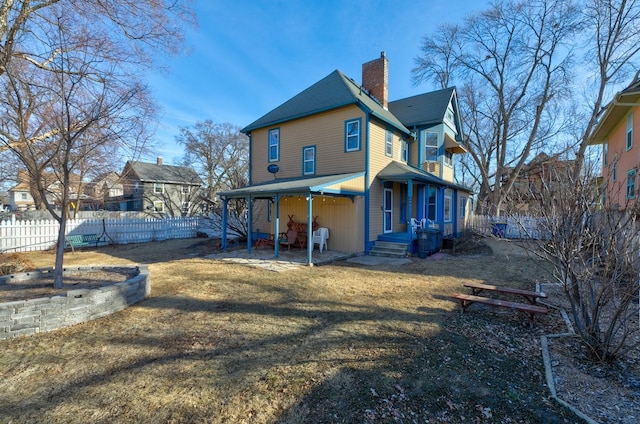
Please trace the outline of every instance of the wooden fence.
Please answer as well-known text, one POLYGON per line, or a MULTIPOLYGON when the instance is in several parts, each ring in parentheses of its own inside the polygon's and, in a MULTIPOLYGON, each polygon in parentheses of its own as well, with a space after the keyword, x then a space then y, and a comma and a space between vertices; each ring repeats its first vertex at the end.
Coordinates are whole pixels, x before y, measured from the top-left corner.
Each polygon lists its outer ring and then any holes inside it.
POLYGON ((483 234, 490 235, 512 239, 531 239, 546 240, 550 236, 547 231, 544 224, 543 218, 520 215, 512 215, 504 217, 500 217, 484 215, 475 215, 470 218, 467 223, 468 228, 483 234))
MULTIPOLYGON (((98 245, 139 243, 160 240, 196 237, 200 222, 200 217, 179 217, 162 219, 146 218, 102 219, 76 219, 67 221, 66 230, 66 235, 85 235, 94 234, 99 237, 98 245)), ((0 252, 24 252, 50 249, 54 247, 58 237, 59 225, 56 220, 19 220, 13 219, 0 221, 0 252)))

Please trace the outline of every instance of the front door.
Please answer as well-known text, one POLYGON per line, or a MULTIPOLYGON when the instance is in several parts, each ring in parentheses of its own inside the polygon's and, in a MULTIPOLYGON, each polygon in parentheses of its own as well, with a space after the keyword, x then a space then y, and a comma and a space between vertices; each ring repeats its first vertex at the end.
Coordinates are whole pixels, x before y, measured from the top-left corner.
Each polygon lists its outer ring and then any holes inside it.
POLYGON ((393 218, 392 214, 393 204, 393 193, 392 189, 384 188, 384 200, 383 215, 384 213, 383 220, 383 232, 388 233, 392 232, 392 228, 393 218))

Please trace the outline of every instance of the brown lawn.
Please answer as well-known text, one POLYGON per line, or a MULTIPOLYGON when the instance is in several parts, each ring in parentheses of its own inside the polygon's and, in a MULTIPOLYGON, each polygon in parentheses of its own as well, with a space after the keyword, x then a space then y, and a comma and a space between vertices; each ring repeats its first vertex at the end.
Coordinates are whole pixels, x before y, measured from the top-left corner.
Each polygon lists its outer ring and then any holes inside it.
MULTIPOLYGON (((213 247, 196 239, 84 250, 66 255, 65 265, 88 265, 148 263, 153 290, 150 299, 111 316, 57 331, 0 342, 0 423, 117 423, 124 422, 169 423, 191 422, 232 423, 437 423, 452 422, 549 423, 580 422, 574 415, 551 400, 546 389, 539 342, 541 335, 558 331, 560 319, 556 312, 542 318, 532 330, 523 316, 510 311, 473 307, 463 316, 448 295, 461 290, 463 281, 487 282, 531 289, 545 277, 541 266, 505 241, 494 247, 494 255, 469 255, 422 260, 400 267, 366 267, 345 262, 278 273, 204 258, 213 247)), ((29 262, 38 267, 53 266, 53 253, 29 253, 29 262)))

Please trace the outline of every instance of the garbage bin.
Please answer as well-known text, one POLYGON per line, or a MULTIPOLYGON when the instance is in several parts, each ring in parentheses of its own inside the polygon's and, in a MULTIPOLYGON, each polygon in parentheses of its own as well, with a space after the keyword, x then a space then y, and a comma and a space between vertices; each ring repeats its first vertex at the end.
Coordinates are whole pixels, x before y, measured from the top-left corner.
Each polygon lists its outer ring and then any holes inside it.
POLYGON ((438 229, 429 228, 425 229, 418 230, 418 245, 419 255, 421 258, 425 258, 429 255, 438 251, 439 251, 442 245, 442 232, 438 229))
POLYGON ((505 222, 500 222, 498 223, 493 223, 493 226, 492 231, 493 235, 497 237, 504 238, 506 234, 507 227, 507 223, 505 222))

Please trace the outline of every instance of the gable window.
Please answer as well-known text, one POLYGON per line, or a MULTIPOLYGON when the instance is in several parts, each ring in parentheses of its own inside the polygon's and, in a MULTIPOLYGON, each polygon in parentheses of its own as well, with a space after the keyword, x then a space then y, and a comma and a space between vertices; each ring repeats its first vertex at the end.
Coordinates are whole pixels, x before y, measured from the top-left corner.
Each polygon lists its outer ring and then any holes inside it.
POLYGON ((311 175, 315 174, 315 158, 316 146, 303 147, 303 175, 311 175))
POLYGON ((345 151, 349 152, 352 151, 360 150, 360 118, 355 120, 347 121, 345 123, 345 151))
POLYGON ((154 193, 159 194, 165 193, 164 192, 164 183, 154 183, 154 193))
POLYGON ((404 139, 401 140, 400 160, 406 163, 408 162, 408 144, 406 140, 404 139))
POLYGON ((437 161, 438 157, 438 135, 436 132, 432 132, 426 131, 425 134, 425 161, 437 161))
POLYGON ((630 113, 627 118, 627 122, 626 143, 626 150, 630 150, 633 146, 633 115, 634 114, 630 113))
POLYGON ((279 151, 280 143, 279 128, 269 130, 268 137, 268 161, 271 162, 279 161, 279 151))
POLYGON ((385 136, 385 155, 389 157, 393 157, 393 134, 391 131, 387 130, 385 136))
POLYGON ((452 219, 452 190, 450 189, 446 189, 444 195, 444 221, 449 223, 452 219))
POLYGON ((627 172, 626 193, 627 200, 628 199, 634 199, 635 197, 635 189, 636 173, 636 169, 632 169, 627 172))
POLYGON ((448 123, 454 124, 454 114, 452 109, 450 108, 452 107, 448 107, 445 115, 445 119, 450 122, 448 123))
POLYGON ((156 212, 163 212, 164 210, 164 202, 162 201, 154 201, 153 205, 155 213, 156 212))

